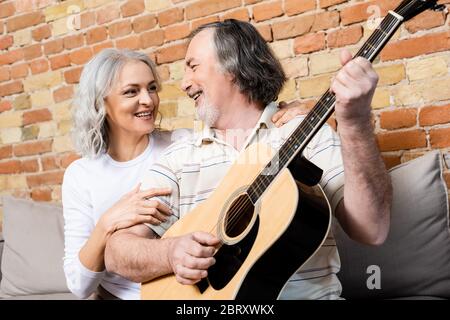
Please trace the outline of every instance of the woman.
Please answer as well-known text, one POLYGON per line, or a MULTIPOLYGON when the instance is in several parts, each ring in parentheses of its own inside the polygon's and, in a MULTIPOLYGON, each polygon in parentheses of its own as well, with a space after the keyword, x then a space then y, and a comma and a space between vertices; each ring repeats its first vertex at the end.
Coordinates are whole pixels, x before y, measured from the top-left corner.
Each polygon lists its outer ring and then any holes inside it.
MULTIPOLYGON (((170 209, 160 202, 144 200, 149 197, 169 194, 171 190, 154 190, 141 191, 138 183, 143 172, 149 168, 163 149, 171 143, 172 132, 155 131, 155 121, 159 104, 160 81, 154 64, 145 54, 127 50, 105 49, 96 56, 85 66, 81 76, 78 91, 74 101, 75 108, 74 119, 74 139, 77 150, 84 157, 70 164, 65 173, 62 188, 62 200, 64 209, 65 229, 65 246, 64 269, 69 289, 80 298, 87 298, 97 290, 102 298, 139 299, 140 285, 105 270, 104 261, 104 249, 109 236, 117 230, 143 223, 160 224, 170 213, 170 209)), ((279 126, 303 111, 299 108, 283 109, 272 120, 279 126)))

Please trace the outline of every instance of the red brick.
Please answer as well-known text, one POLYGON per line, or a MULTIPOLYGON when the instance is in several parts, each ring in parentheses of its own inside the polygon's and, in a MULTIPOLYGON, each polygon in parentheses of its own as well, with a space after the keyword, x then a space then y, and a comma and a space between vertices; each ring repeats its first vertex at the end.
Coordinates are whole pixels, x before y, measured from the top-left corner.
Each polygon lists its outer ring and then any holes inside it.
POLYGON ((106 41, 108 42, 104 42, 100 44, 98 44, 93 46, 93 51, 94 55, 95 55, 101 51, 106 48, 113 48, 114 46, 112 41, 106 41))
POLYGON ((285 11, 288 16, 290 16, 313 10, 316 8, 316 0, 304 0, 300 1, 296 0, 285 0, 285 11))
POLYGON ((449 50, 450 48, 450 31, 445 32, 436 33, 425 35, 421 37, 403 40, 388 44, 381 52, 381 58, 383 61, 414 57, 420 55, 449 50))
POLYGON ((120 10, 117 4, 113 4, 106 7, 104 7, 100 9, 96 12, 96 19, 98 25, 102 24, 118 19, 120 15, 120 10))
POLYGON ((87 44, 91 44, 99 42, 106 40, 107 36, 107 31, 106 27, 99 27, 97 28, 91 29, 86 32, 86 42, 87 44))
POLYGON ((12 32, 21 29, 35 25, 45 22, 45 17, 40 11, 37 11, 18 16, 15 16, 7 20, 6 23, 8 32, 12 32))
POLYGON ((39 165, 37 160, 36 159, 33 159, 29 160, 25 160, 21 162, 21 171, 24 172, 37 172, 39 169, 39 165))
POLYGON ((156 57, 157 63, 160 64, 172 62, 184 59, 187 49, 187 43, 182 43, 180 44, 179 44, 168 47, 158 50, 156 57))
MULTIPOLYGON (((165 41, 173 41, 186 38, 189 36, 191 30, 190 29, 189 23, 185 23, 185 24, 170 26, 164 29, 164 37, 165 41)), ((145 49, 144 43, 143 41, 143 46, 145 49)))
POLYGON ((38 59, 40 60, 35 60, 30 63, 29 65, 32 74, 36 74, 48 71, 49 67, 48 61, 45 59, 38 59))
POLYGON ((0 113, 5 111, 13 109, 12 108, 12 103, 10 101, 4 100, 2 101, 0 101, 0 113))
POLYGON ((191 26, 191 30, 194 30, 202 25, 213 22, 216 22, 220 20, 218 16, 210 16, 210 17, 198 19, 194 21, 192 21, 191 26))
POLYGON ((32 189, 31 193, 31 197, 34 201, 47 202, 52 200, 52 190, 49 188, 40 188, 38 189, 32 189))
POLYGON ((122 17, 126 17, 131 16, 139 14, 143 12, 145 8, 145 5, 143 0, 130 0, 121 6, 122 17))
POLYGON ((164 26, 171 25, 175 23, 180 22, 184 20, 184 13, 183 9, 177 7, 162 12, 158 14, 158 20, 160 27, 164 26))
POLYGON ((382 112, 380 115, 380 124, 381 128, 390 130, 395 129, 412 127, 412 126, 416 125, 417 121, 417 113, 416 109, 398 109, 398 110, 382 112))
POLYGON ((264 39, 266 42, 270 42, 273 41, 271 25, 257 25, 256 28, 260 34, 264 39))
POLYGON ((11 16, 15 13, 15 9, 14 4, 13 2, 7 2, 9 3, 4 3, 0 4, 0 18, 5 18, 11 16))
POLYGON ((401 163, 401 159, 400 156, 392 155, 383 155, 383 158, 386 168, 389 169, 395 166, 400 164, 401 163))
POLYGON ((405 24, 406 29, 411 33, 414 33, 421 30, 425 30, 444 25, 445 23, 446 15, 444 12, 428 10, 408 21, 405 24))
POLYGON ((6 64, 11 64, 15 62, 23 59, 23 51, 22 49, 18 49, 16 50, 8 51, 8 52, 1 54, 0 55, 0 66, 6 64))
POLYGON ((50 111, 46 108, 42 109, 41 109, 24 112, 23 117, 23 124, 26 125, 34 123, 47 121, 52 120, 52 115, 50 111))
POLYGON ((140 17, 134 19, 132 23, 132 29, 133 27, 134 32, 139 33, 153 28, 156 26, 157 22, 155 15, 148 15, 140 17))
POLYGON ((84 64, 90 60, 92 58, 93 54, 92 49, 89 47, 84 47, 86 48, 79 49, 75 51, 71 51, 70 54, 70 59, 72 63, 77 64, 84 64))
POLYGON ((73 152, 65 154, 60 157, 61 165, 62 168, 66 168, 74 161, 81 158, 79 155, 73 152))
POLYGON ((250 20, 249 12, 248 12, 247 8, 242 8, 244 9, 239 9, 225 13, 221 18, 222 21, 228 19, 234 19, 247 22, 250 20))
POLYGON ((381 151, 388 151, 405 150, 419 148, 423 148, 427 146, 426 134, 424 130, 408 130, 410 131, 391 132, 378 134, 377 137, 379 147, 381 151))
POLYGON ((81 29, 86 29, 86 28, 95 24, 95 13, 93 12, 83 12, 80 16, 80 25, 81 29))
POLYGON ((370 16, 374 13, 368 10, 369 7, 374 5, 378 7, 382 16, 385 16, 389 10, 395 9, 402 0, 378 0, 376 1, 370 1, 362 3, 358 3, 352 6, 346 7, 342 9, 340 15, 342 24, 346 25, 367 20, 370 16))
POLYGON ((4 159, 12 157, 12 145, 7 145, 9 146, 4 146, 0 147, 0 159, 4 159))
POLYGON ((431 106, 425 107, 420 110, 419 117, 419 126, 428 126, 440 124, 450 123, 450 104, 446 105, 440 106, 431 106))
POLYGON ((44 44, 43 46, 45 55, 48 55, 58 53, 62 51, 63 49, 63 40, 61 39, 55 39, 57 40, 50 41, 44 44))
POLYGON ((233 8, 241 6, 241 0, 201 0, 186 6, 186 16, 188 20, 191 20, 200 17, 206 16, 233 8))
POLYGON ((4 161, 0 162, 0 174, 9 174, 20 173, 21 171, 21 162, 17 160, 6 160, 8 161, 4 161))
POLYGON ((122 21, 112 24, 108 26, 108 31, 111 38, 115 38, 124 36, 130 34, 132 30, 131 24, 129 20, 125 21, 122 21))
POLYGON ((61 168, 60 167, 60 159, 54 156, 44 156, 46 157, 41 157, 41 162, 43 170, 43 171, 47 171, 57 169, 61 168))
POLYGON ((301 54, 308 53, 321 50, 325 48, 325 35, 323 32, 319 32, 321 33, 309 34, 296 38, 294 42, 294 50, 296 54, 301 54))
POLYGON ((73 98, 73 92, 74 94, 73 88, 72 86, 67 86, 56 89, 53 93, 53 98, 56 104, 57 103, 73 98))
POLYGON ((22 81, 16 81, 1 85, 0 86, 0 96, 2 96, 2 97, 14 94, 23 92, 24 91, 23 88, 22 81))
POLYGON ((50 152, 52 148, 52 140, 44 140, 42 141, 37 141, 19 144, 14 145, 13 148, 13 152, 15 156, 25 156, 50 152))
POLYGON ((280 40, 294 37, 303 35, 310 32, 315 19, 315 15, 310 15, 306 16, 302 16, 291 18, 282 22, 277 22, 272 25, 273 38, 276 40, 280 40))
POLYGON ((430 142, 432 147, 435 148, 443 148, 450 147, 450 128, 443 128, 441 129, 434 129, 430 130, 430 142))
POLYGON ((78 83, 80 78, 83 67, 78 67, 74 68, 64 72, 64 76, 66 83, 71 84, 73 84, 78 83))
POLYGON ((347 1, 348 0, 320 0, 320 8, 326 8, 335 5, 340 4, 347 1))
POLYGON ((141 48, 141 37, 137 35, 133 36, 128 36, 128 37, 117 40, 116 41, 116 47, 119 49, 127 49, 136 50, 141 48))
POLYGON ((50 37, 51 37, 51 32, 50 25, 46 24, 45 25, 39 26, 33 29, 32 32, 32 36, 34 40, 39 42, 50 37))
POLYGON ((64 171, 59 171, 47 172, 40 174, 32 175, 28 175, 26 178, 28 186, 32 188, 33 187, 45 185, 60 185, 62 182, 64 174, 64 171))
POLYGON ((17 64, 11 67, 10 74, 11 72, 11 78, 14 79, 18 79, 25 78, 28 74, 28 64, 24 63, 20 64, 17 64))
POLYGON ((281 1, 278 1, 274 2, 264 3, 254 6, 253 9, 253 17, 256 22, 267 20, 276 17, 282 16, 283 14, 282 2, 281 1))
POLYGON ((23 49, 24 55, 25 60, 31 60, 40 57, 42 54, 41 44, 35 44, 27 47, 26 47, 23 49))
POLYGON ((360 39, 361 39, 363 35, 363 31, 361 25, 352 26, 342 29, 333 31, 328 34, 327 39, 328 47, 331 48, 343 47, 352 44, 358 43, 360 39))
POLYGON ((7 81, 11 79, 10 75, 10 71, 9 67, 0 67, 0 82, 2 82, 7 81))
POLYGON ((13 36, 9 35, 4 36, 0 37, 0 50, 4 50, 12 46, 14 41, 13 38, 13 36))
POLYGON ((74 35, 65 37, 64 40, 64 48, 67 49, 71 49, 80 47, 84 45, 84 38, 83 34, 77 34, 79 35, 74 35))
POLYGON ((66 67, 71 65, 71 60, 69 54, 65 54, 67 53, 55 56, 54 56, 50 58, 49 59, 51 65, 51 69, 54 70, 60 69, 61 68, 66 67))

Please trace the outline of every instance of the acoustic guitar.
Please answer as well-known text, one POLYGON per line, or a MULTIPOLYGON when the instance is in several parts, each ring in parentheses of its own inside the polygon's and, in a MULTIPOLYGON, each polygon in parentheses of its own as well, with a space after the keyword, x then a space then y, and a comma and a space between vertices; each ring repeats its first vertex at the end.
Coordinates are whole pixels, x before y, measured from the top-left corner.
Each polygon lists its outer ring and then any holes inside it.
MULTIPOLYGON (((326 238, 330 227, 331 217, 329 204, 318 184, 322 173, 320 169, 300 156, 306 146, 334 111, 335 95, 328 89, 310 112, 277 151, 264 144, 253 144, 243 151, 211 196, 168 229, 163 238, 178 236, 197 231, 210 232, 221 240, 221 245, 215 254, 216 264, 208 269, 208 277, 194 285, 183 285, 178 283, 173 273, 142 284, 141 291, 141 299, 276 299, 289 278, 314 255, 326 238), (289 169, 295 167, 295 171, 289 169)), ((365 58, 372 62, 402 23, 430 8, 440 10, 444 8, 435 0, 404 0, 394 11, 390 11, 355 56, 365 58)))

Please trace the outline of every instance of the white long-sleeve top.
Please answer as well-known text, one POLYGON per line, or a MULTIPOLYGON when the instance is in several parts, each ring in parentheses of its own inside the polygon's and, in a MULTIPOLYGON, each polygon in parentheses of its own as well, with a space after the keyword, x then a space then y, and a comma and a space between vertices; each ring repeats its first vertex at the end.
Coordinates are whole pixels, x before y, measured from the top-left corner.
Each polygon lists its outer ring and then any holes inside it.
POLYGON ((95 159, 82 158, 75 161, 66 169, 62 187, 62 199, 65 225, 64 227, 65 245, 64 268, 67 284, 72 293, 81 298, 87 298, 95 291, 99 284, 112 294, 122 299, 140 299, 140 284, 132 282, 115 274, 106 271, 94 272, 86 268, 79 260, 79 252, 90 236, 99 218, 123 196, 137 186, 142 176, 154 162, 165 148, 172 142, 173 132, 154 132, 150 138, 150 143, 143 153, 131 161, 123 162, 114 161, 107 153, 95 159))

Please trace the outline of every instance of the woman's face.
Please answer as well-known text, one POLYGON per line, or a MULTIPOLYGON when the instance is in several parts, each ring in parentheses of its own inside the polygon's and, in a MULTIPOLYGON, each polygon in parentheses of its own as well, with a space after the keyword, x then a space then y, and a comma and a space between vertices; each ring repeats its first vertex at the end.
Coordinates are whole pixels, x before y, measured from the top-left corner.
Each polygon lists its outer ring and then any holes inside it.
POLYGON ((116 81, 111 89, 109 95, 105 98, 106 118, 110 129, 114 135, 134 135, 139 136, 151 133, 155 128, 155 119, 157 114, 159 103, 159 97, 157 93, 157 85, 151 70, 143 61, 129 60, 123 67, 119 73, 116 81))

